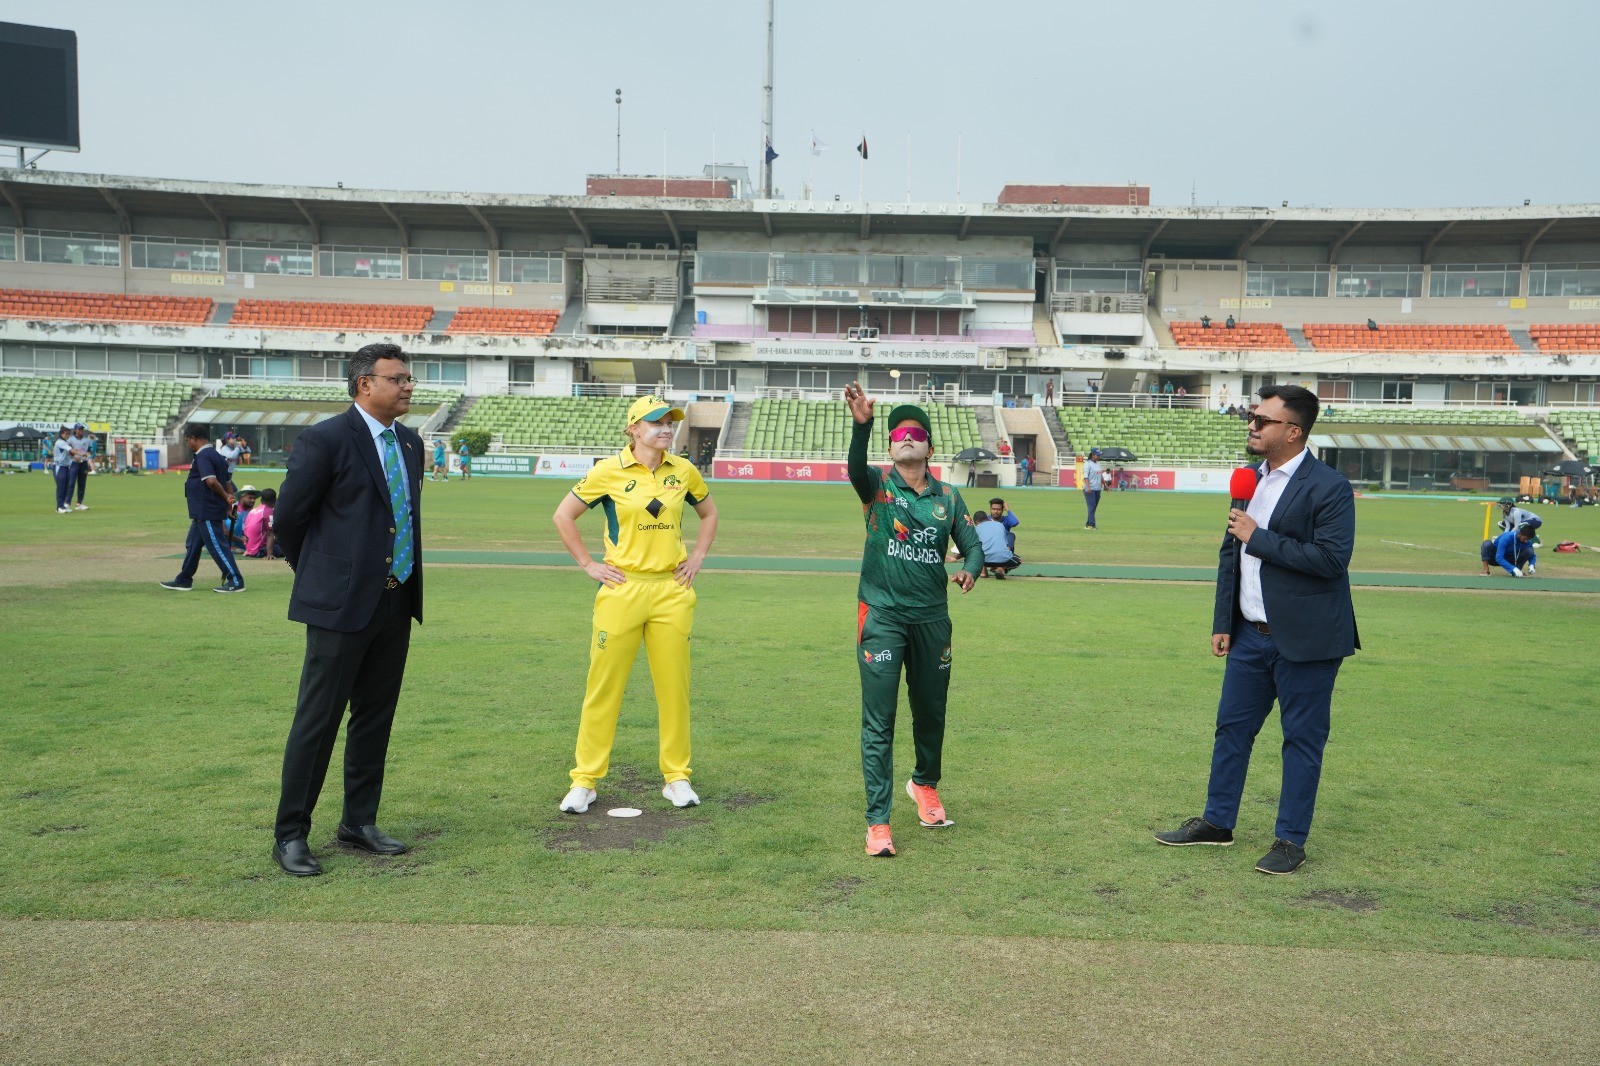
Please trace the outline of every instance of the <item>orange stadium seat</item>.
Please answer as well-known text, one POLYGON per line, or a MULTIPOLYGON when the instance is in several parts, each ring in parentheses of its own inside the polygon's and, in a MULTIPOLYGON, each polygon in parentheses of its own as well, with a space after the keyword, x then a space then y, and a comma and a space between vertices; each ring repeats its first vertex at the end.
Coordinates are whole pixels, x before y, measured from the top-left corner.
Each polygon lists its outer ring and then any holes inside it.
POLYGON ((1558 352, 1587 352, 1600 351, 1600 324, 1547 324, 1530 326, 1529 333, 1541 351, 1558 352))
POLYGON ((215 305, 210 297, 186 297, 0 289, 0 316, 78 321, 122 322, 183 325, 203 325, 209 320, 215 305))
POLYGON ((1308 324, 1301 328, 1314 348, 1322 350, 1377 351, 1492 351, 1515 352, 1520 350, 1505 325, 1380 325, 1375 331, 1362 324, 1308 324))
POLYGON ((449 334, 485 334, 542 336, 552 333, 560 312, 556 310, 543 309, 477 307, 463 307, 457 310, 445 332, 449 334))
POLYGON ((1240 322, 1232 330, 1214 322, 1209 329, 1196 320, 1170 323, 1174 339, 1180 348, 1217 348, 1238 349, 1293 350, 1295 345, 1282 324, 1273 322, 1240 322))
POLYGON ((434 313, 433 307, 420 305, 395 305, 308 301, 279 301, 256 299, 242 299, 236 304, 230 325, 248 327, 384 332, 414 334, 423 332, 434 313))

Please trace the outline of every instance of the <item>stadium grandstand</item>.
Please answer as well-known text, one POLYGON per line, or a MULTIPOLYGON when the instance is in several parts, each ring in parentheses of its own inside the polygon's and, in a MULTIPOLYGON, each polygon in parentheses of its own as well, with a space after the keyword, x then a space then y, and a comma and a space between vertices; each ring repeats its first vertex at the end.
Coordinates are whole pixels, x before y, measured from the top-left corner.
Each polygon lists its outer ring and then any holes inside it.
POLYGON ((249 435, 268 459, 287 451, 300 429, 346 404, 342 363, 353 349, 376 339, 402 344, 420 381, 409 421, 431 435, 485 429, 498 452, 603 454, 620 446, 616 424, 631 397, 657 391, 690 412, 674 443, 721 476, 739 476, 749 458, 837 459, 849 438, 838 394, 853 379, 882 401, 921 400, 934 414, 940 456, 976 447, 1010 455, 981 469, 1004 484, 1027 455, 1051 483, 1091 446, 1126 448, 1145 463, 1183 471, 1237 463, 1244 432, 1227 411, 1272 382, 1305 384, 1327 407, 1312 444, 1351 479, 1384 488, 1511 487, 1560 461, 1595 458, 1600 407, 1600 205, 1417 210, 1154 206, 1144 186, 1116 186, 1094 203, 1071 202, 1064 185, 983 205, 770 201, 647 183, 588 196, 334 190, 0 169, 0 420, 41 426, 63 419, 102 422, 181 461, 177 427, 201 416, 249 435))

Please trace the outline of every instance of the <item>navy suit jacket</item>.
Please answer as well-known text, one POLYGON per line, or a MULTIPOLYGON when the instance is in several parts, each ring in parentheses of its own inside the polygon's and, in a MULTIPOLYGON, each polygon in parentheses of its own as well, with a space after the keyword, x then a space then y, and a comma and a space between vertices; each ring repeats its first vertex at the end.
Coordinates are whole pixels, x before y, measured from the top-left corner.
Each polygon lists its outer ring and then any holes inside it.
MULTIPOLYGON (((1258 527, 1243 550, 1260 560, 1263 598, 1272 637, 1283 657, 1291 661, 1312 661, 1347 657, 1360 647, 1347 572, 1355 535, 1353 490, 1348 480, 1308 453, 1282 494, 1269 519, 1270 528, 1258 527)), ((1212 632, 1232 634, 1239 622, 1240 544, 1229 534, 1221 546, 1212 632)))
MULTIPOLYGON (((358 632, 372 620, 390 570, 394 522, 386 477, 367 423, 353 404, 350 408, 303 431, 295 442, 274 515, 274 532, 295 575, 288 613, 290 620, 342 632, 358 632)), ((422 621, 421 482, 423 444, 417 434, 397 421, 394 427, 410 490, 414 569, 405 586, 411 596, 411 616, 422 621)))

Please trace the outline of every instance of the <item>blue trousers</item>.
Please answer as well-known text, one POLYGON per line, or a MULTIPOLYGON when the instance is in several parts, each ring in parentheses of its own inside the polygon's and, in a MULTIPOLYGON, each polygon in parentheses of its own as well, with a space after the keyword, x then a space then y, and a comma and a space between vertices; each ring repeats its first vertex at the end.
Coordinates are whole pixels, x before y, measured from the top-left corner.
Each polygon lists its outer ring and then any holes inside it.
POLYGON ((1096 513, 1101 494, 1100 490, 1084 490, 1083 494, 1085 498, 1087 507, 1087 515, 1086 524, 1092 527, 1096 526, 1096 513))
POLYGON ((82 504, 84 500, 86 486, 89 469, 89 465, 86 461, 81 463, 75 462, 72 467, 74 484, 76 488, 77 503, 82 504))
POLYGON ((186 542, 186 553, 182 568, 177 577, 178 582, 192 583, 197 571, 202 550, 208 553, 220 568, 224 582, 229 584, 242 586, 244 581, 227 541, 224 520, 193 519, 186 542))
POLYGON ((58 465, 53 469, 56 485, 56 506, 58 510, 69 505, 74 481, 73 468, 70 464, 64 467, 58 465))
POLYGON ((1310 830, 1320 778, 1323 751, 1330 731, 1332 691, 1342 659, 1295 662, 1283 658, 1271 636, 1262 634, 1245 622, 1233 632, 1218 710, 1205 820, 1218 827, 1232 829, 1235 825, 1253 743, 1274 703, 1278 702, 1282 732, 1282 778, 1275 835, 1303 847, 1310 830))

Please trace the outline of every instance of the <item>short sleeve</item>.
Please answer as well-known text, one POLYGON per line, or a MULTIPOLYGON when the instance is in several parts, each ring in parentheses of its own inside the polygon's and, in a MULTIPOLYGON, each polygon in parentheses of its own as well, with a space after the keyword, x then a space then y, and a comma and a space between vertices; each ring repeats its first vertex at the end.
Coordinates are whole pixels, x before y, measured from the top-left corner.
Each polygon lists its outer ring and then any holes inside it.
POLYGON ((608 495, 608 478, 602 470, 603 464, 595 464, 584 476, 572 490, 572 493, 588 506, 592 507, 601 499, 608 495))
POLYGON ((692 465, 685 463, 686 500, 692 507, 706 499, 709 494, 709 489, 703 477, 698 469, 692 465))

